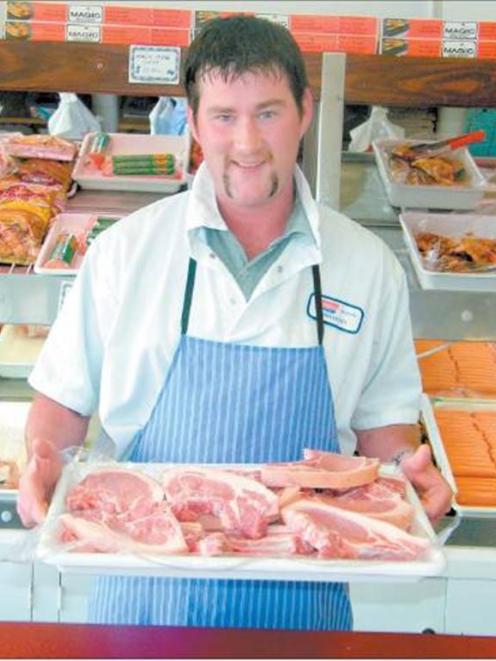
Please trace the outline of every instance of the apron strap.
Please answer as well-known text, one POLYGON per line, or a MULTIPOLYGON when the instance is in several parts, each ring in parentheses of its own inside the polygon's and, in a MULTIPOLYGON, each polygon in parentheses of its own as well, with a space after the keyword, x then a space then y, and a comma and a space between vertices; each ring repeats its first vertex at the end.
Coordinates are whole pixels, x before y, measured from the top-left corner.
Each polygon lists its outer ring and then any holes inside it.
POLYGON ((183 302, 183 306, 181 320, 181 334, 186 336, 188 328, 191 305, 193 293, 197 263, 194 259, 190 257, 188 267, 187 279, 183 302))
POLYGON ((319 265, 313 265, 312 269, 314 286, 314 290, 316 313, 318 344, 322 345, 324 333, 324 327, 322 303, 322 295, 320 274, 319 265))
MULTIPOLYGON (((190 257, 188 267, 187 279, 183 301, 183 306, 181 320, 181 334, 186 335, 187 333, 194 286, 197 263, 194 259, 190 257)), ((313 265, 312 268, 314 287, 317 326, 318 344, 322 344, 324 333, 324 327, 322 305, 322 298, 320 272, 318 265, 313 265)))

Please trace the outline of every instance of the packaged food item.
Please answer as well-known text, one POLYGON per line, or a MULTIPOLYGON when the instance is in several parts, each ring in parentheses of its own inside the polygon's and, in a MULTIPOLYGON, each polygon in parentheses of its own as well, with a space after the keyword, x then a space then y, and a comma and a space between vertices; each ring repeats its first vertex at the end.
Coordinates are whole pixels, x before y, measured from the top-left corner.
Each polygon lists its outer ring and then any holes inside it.
POLYGON ((48 224, 48 223, 55 213, 53 207, 48 204, 45 199, 39 197, 35 197, 30 200, 25 200, 17 198, 4 200, 0 203, 0 209, 24 210, 30 213, 37 215, 48 224))
POLYGON ((49 223, 39 215, 23 209, 12 209, 0 208, 0 262, 26 265, 34 263, 49 223))
POLYGON ((111 139, 109 134, 104 132, 99 132, 94 134, 93 140, 87 154, 87 163, 98 169, 102 168, 108 151, 110 147, 111 139))
POLYGON ((31 158, 50 159, 64 161, 71 161, 75 158, 77 151, 76 145, 72 142, 55 136, 38 134, 32 135, 13 134, 3 142, 7 152, 12 156, 27 158, 31 158))
POLYGON ((65 232, 58 235, 56 242, 49 259, 44 264, 45 268, 55 268, 59 269, 70 268, 74 257, 78 249, 78 242, 76 236, 71 233, 65 232))
POLYGON ((141 154, 136 154, 108 156, 105 160, 102 170, 104 174, 110 176, 149 175, 167 176, 172 177, 176 175, 176 166, 174 154, 170 153, 145 153, 141 154))
POLYGON ((119 219, 114 217, 101 217, 97 217, 86 236, 85 243, 85 248, 89 247, 98 235, 103 231, 107 229, 115 223, 119 219))
POLYGON ((53 160, 34 158, 30 158, 20 163, 17 169, 16 175, 21 181, 38 184, 52 186, 60 186, 65 193, 70 189, 73 164, 68 162, 61 162, 53 160))

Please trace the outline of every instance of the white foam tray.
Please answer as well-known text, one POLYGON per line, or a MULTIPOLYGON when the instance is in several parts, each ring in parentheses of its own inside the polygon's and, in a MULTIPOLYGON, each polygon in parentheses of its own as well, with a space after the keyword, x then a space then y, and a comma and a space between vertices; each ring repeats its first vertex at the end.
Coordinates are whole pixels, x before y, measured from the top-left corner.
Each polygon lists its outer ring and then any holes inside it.
POLYGON ((186 181, 186 166, 189 153, 189 135, 179 136, 117 133, 109 134, 111 138, 111 149, 109 153, 113 155, 121 155, 164 152, 176 155, 180 176, 175 178, 160 176, 131 175, 121 176, 106 176, 88 164, 87 153, 92 143, 95 133, 89 133, 84 138, 72 177, 83 189, 152 192, 168 194, 177 192, 186 181))
POLYGON ((438 234, 455 238, 460 237, 469 232, 478 237, 496 239, 496 217, 475 214, 437 213, 432 213, 417 211, 404 211, 398 216, 403 230, 404 239, 410 255, 412 264, 423 289, 461 290, 468 291, 491 291, 496 292, 496 269, 488 272, 457 273, 453 272, 440 272, 427 269, 417 246, 414 234, 420 231, 432 232, 438 234))
MULTIPOLYGON (((417 581, 423 577, 439 575, 445 569, 446 561, 443 551, 437 543, 435 534, 413 489, 409 485, 407 497, 415 508, 415 517, 412 532, 430 540, 431 545, 420 559, 406 561, 327 560, 301 557, 258 557, 238 555, 227 555, 208 557, 193 554, 181 555, 141 555, 67 552, 56 538, 57 517, 64 511, 64 500, 67 489, 95 468, 95 464, 81 464, 70 464, 66 467, 58 484, 49 511, 46 522, 41 531, 37 554, 45 562, 58 567, 59 571, 92 574, 117 574, 220 579, 294 580, 323 582, 330 581, 346 582, 353 581, 417 581)), ((140 470, 157 477, 171 464, 124 464, 129 468, 140 470)), ((257 467, 248 465, 224 465, 223 467, 252 469, 257 467)), ((382 472, 387 475, 396 472, 391 466, 384 466, 382 472)))
POLYGON ((483 198, 486 181, 473 159, 469 151, 465 148, 454 150, 451 155, 463 162, 466 171, 467 181, 465 185, 444 186, 436 185, 419 185, 400 183, 393 180, 388 161, 388 155, 393 147, 400 144, 416 144, 419 140, 381 138, 373 141, 372 145, 380 176, 382 180, 389 200, 392 205, 397 207, 466 210, 474 209, 483 198))
POLYGON ((430 443, 433 451, 434 457, 441 473, 450 485, 454 492, 453 506, 455 510, 464 516, 473 516, 480 517, 488 516, 493 517, 496 513, 496 507, 469 506, 460 504, 456 501, 457 488, 455 480, 436 420, 434 411, 436 408, 473 411, 478 410, 486 410, 496 411, 496 401, 491 402, 478 400, 459 400, 439 399, 435 398, 431 401, 426 395, 423 395, 422 408, 422 413, 430 443))
POLYGON ((43 243, 34 265, 34 270, 36 274, 53 275, 76 275, 83 261, 84 257, 81 253, 77 252, 74 257, 71 266, 66 269, 48 268, 44 265, 49 259, 57 240, 58 236, 63 232, 75 233, 82 232, 90 229, 96 217, 101 216, 119 219, 121 215, 103 212, 96 212, 92 213, 60 213, 53 221, 49 231, 43 243))

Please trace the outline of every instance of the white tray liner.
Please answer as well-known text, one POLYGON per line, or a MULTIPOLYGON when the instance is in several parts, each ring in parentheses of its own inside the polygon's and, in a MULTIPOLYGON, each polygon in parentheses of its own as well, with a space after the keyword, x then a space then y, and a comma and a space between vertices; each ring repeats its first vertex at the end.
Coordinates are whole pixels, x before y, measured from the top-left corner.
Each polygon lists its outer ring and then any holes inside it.
MULTIPOLYGON (((177 555, 152 555, 88 553, 77 553, 64 550, 64 545, 57 541, 55 535, 58 517, 64 510, 64 498, 68 489, 95 468, 95 464, 73 462, 65 468, 54 495, 46 521, 41 530, 37 556, 49 564, 56 565, 60 571, 91 574, 115 574, 203 578, 321 581, 417 581, 423 577, 439 575, 444 569, 446 562, 444 554, 428 519, 412 487, 408 485, 408 499, 417 511, 413 531, 431 540, 431 545, 422 558, 409 561, 372 561, 339 559, 333 560, 299 557, 219 556, 201 556, 193 554, 177 555)), ((159 475, 168 468, 177 468, 180 464, 127 464, 111 462, 100 466, 133 468, 144 471, 153 477, 159 475)), ((214 465, 209 467, 255 469, 253 465, 214 465)), ((393 466, 383 466, 382 474, 394 474, 395 470, 393 466)))

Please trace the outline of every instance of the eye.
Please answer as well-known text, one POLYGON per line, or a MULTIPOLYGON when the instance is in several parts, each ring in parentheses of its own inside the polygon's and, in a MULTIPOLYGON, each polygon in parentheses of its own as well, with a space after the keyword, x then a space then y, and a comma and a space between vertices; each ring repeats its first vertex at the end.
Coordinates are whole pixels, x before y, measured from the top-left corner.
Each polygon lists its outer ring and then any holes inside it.
POLYGON ((266 109, 268 110, 264 110, 259 113, 259 118, 263 120, 269 120, 275 118, 278 114, 276 110, 272 109, 266 109))
POLYGON ((215 116, 215 120, 220 122, 222 123, 226 123, 230 122, 233 118, 232 114, 225 113, 221 113, 215 116))

